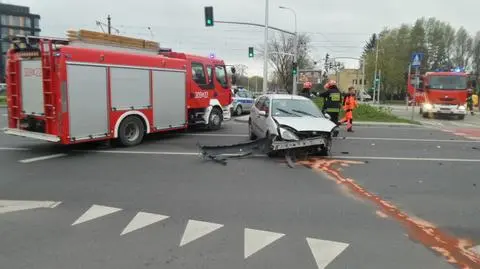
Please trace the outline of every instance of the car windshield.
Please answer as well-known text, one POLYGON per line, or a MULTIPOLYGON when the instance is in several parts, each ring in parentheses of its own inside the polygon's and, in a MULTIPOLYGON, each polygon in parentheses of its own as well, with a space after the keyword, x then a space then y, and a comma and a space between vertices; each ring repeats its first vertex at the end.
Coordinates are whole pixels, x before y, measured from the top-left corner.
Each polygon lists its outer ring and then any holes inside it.
POLYGON ((429 79, 429 88, 432 89, 438 89, 443 90, 441 89, 450 90, 465 90, 467 87, 467 78, 463 76, 431 76, 429 79))
POLYGON ((278 117, 324 117, 318 107, 311 100, 297 99, 272 99, 272 112, 273 116, 278 117))

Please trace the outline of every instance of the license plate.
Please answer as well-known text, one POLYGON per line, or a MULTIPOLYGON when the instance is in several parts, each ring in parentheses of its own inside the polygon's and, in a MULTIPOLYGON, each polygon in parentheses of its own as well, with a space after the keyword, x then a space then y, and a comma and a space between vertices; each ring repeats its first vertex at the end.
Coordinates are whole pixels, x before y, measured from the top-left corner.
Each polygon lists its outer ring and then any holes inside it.
POLYGON ((272 143, 272 150, 279 150, 295 148, 307 147, 311 146, 324 145, 325 143, 324 139, 323 138, 320 138, 316 139, 312 139, 297 141, 277 141, 272 143))

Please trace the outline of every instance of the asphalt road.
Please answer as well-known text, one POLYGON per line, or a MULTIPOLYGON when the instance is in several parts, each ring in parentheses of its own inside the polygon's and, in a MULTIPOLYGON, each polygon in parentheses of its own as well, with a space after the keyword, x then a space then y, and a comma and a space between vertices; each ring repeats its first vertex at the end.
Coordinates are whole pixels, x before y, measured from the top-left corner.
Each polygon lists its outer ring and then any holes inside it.
MULTIPOLYGON (((246 125, 229 121, 221 131, 154 136, 135 148, 123 149, 100 149, 92 145, 80 147, 61 147, 0 134, 0 263, 2 268, 113 268, 303 268, 307 269, 384 268, 455 268, 460 264, 480 266, 470 247, 480 244, 480 203, 478 169, 480 143, 434 129, 419 127, 358 126, 355 133, 334 141, 334 159, 315 159, 306 167, 288 168, 281 159, 271 159, 261 156, 231 161, 225 166, 200 159, 197 154, 196 143, 216 145, 246 141, 246 125), (7 206, 13 199, 30 201, 16 206, 7 206), (426 223, 430 223, 426 235, 416 228, 425 228, 426 223), (385 205, 395 206, 396 210, 385 209, 385 205), (462 243, 455 247, 452 239, 462 243), (52 201, 46 204, 31 201, 52 201), (447 242, 439 248, 439 242, 447 242)), ((4 125, 6 117, 1 117, 0 126, 4 125)))

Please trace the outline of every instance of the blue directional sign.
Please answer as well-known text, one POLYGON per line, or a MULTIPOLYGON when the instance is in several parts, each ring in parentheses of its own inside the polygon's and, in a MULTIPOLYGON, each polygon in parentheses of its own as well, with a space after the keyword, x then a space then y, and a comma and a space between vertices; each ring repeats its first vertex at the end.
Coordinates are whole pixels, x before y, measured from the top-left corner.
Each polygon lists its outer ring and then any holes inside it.
POLYGON ((416 68, 421 66, 421 63, 423 59, 424 54, 422 53, 415 52, 412 54, 411 65, 412 67, 416 68))

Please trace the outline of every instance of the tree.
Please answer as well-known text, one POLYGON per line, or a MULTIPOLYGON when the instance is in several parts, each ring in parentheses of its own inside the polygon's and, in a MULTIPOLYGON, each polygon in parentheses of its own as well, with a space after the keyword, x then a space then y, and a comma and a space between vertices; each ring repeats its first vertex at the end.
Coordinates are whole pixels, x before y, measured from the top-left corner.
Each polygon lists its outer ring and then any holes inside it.
POLYGON ((364 50, 363 54, 365 55, 375 50, 377 41, 377 36, 375 32, 366 43, 365 47, 364 45, 364 50))
MULTIPOLYGON (((398 98, 405 95, 406 91, 406 87, 407 69, 411 60, 411 56, 413 52, 420 52, 424 54, 422 62, 421 72, 432 70, 439 68, 453 67, 455 65, 467 67, 471 67, 477 78, 480 71, 480 30, 476 35, 474 40, 463 27, 456 30, 449 23, 440 21, 435 18, 419 18, 412 25, 404 24, 392 29, 385 29, 376 36, 376 44, 378 43, 379 50, 378 61, 378 69, 382 72, 381 81, 381 99, 390 98, 398 98)), ((372 49, 372 36, 366 43, 362 57, 365 61, 366 65, 366 78, 369 85, 373 84, 376 53, 376 49, 372 49)))
MULTIPOLYGON (((292 69, 293 63, 293 57, 286 54, 293 54, 294 48, 294 37, 283 33, 281 34, 274 35, 270 38, 268 46, 269 52, 268 58, 270 65, 272 65, 274 69, 274 75, 276 79, 276 85, 286 90, 291 93, 292 89, 293 79, 292 69)), ((297 63, 298 69, 310 68, 313 66, 309 56, 310 50, 310 37, 305 34, 299 34, 298 37, 297 47, 298 51, 297 58, 297 63)), ((264 57, 263 49, 259 48, 258 50, 260 55, 264 57)))
POLYGON ((462 26, 457 30, 454 41, 453 58, 453 64, 456 66, 467 67, 472 54, 472 50, 473 40, 467 31, 462 26))

